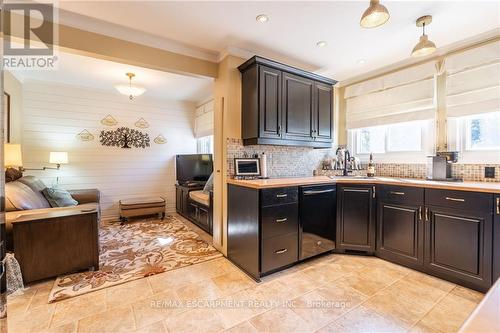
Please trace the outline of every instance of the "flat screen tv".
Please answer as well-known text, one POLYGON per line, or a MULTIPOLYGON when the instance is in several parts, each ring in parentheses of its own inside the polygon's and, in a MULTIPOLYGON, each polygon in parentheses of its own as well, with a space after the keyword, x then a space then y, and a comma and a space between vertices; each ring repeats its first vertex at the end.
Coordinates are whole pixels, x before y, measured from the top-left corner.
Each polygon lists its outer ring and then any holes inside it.
POLYGON ((201 183, 206 182, 210 176, 213 171, 213 165, 212 154, 188 154, 184 155, 176 155, 176 179, 179 184, 194 183, 192 182, 201 183))

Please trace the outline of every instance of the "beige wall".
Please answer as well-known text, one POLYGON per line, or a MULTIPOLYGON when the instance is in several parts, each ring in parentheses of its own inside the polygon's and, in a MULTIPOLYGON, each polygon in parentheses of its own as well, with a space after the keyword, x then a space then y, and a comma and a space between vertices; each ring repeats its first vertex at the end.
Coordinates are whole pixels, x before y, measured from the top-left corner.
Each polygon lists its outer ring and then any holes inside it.
POLYGON ((226 144, 227 138, 241 138, 241 76, 237 67, 246 60, 233 56, 226 56, 219 64, 218 78, 215 80, 214 99, 214 115, 215 119, 214 144, 214 162, 215 166, 214 195, 214 228, 213 237, 214 245, 225 254, 227 254, 227 188, 226 184, 227 154, 226 144))
POLYGON ((10 143, 21 143, 22 139, 22 126, 21 122, 22 110, 22 103, 23 97, 22 90, 22 86, 21 82, 16 79, 10 72, 4 70, 4 91, 10 95, 10 143))

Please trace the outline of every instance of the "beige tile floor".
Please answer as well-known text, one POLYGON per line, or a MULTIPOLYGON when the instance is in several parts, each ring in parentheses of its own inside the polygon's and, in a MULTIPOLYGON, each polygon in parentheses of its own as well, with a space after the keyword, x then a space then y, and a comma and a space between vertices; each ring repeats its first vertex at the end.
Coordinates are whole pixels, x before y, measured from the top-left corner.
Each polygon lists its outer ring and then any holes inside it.
POLYGON ((372 257, 349 256, 333 254, 315 259, 267 277, 260 283, 255 282, 224 258, 179 269, 51 304, 46 303, 53 280, 33 285, 22 295, 8 298, 8 318, 9 332, 221 332, 441 332, 455 332, 482 298, 483 294, 372 257))

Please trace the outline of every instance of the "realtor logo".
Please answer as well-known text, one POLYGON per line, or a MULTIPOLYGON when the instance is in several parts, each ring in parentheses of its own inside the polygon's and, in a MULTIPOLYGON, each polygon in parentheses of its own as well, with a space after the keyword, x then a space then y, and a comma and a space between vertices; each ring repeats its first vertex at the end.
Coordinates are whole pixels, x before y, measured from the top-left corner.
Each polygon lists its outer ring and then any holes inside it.
POLYGON ((4 22, 2 23, 4 34, 4 53, 3 64, 6 69, 39 70, 50 70, 54 69, 57 62, 57 57, 55 53, 55 45, 57 45, 57 35, 56 12, 54 5, 51 3, 10 3, 2 5, 4 22))

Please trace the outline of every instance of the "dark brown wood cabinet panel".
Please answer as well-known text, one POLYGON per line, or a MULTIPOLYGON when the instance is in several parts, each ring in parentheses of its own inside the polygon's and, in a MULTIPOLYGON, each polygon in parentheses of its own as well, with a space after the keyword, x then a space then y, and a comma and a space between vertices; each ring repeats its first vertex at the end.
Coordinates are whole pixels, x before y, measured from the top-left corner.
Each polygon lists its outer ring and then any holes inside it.
POLYGON ((453 208, 461 210, 484 211, 492 212, 493 195, 486 193, 451 190, 431 189, 425 189, 425 198, 426 202, 432 205, 453 208))
POLYGON ((375 248, 375 195, 373 186, 359 185, 338 185, 337 194, 337 249, 344 251, 355 251, 374 252, 375 248))
POLYGON ((245 92, 242 96, 242 126, 241 131, 242 135, 242 139, 251 139, 259 136, 259 131, 260 127, 259 122, 259 75, 258 68, 256 65, 255 67, 249 68, 242 77, 242 91, 245 92))
POLYGON ((415 204, 419 206, 424 204, 424 189, 415 187, 387 185, 378 186, 378 201, 395 204, 401 204, 406 205, 411 204, 415 204))
POLYGON ((282 72, 274 69, 263 66, 259 66, 259 92, 260 96, 259 101, 259 119, 260 137, 276 138, 281 138, 282 111, 281 102, 281 98, 282 72))
POLYGON ((494 242, 493 249, 493 275, 492 284, 500 277, 500 195, 496 195, 494 198, 494 209, 493 242, 494 242))
POLYGON ((259 203, 259 190, 252 189, 233 185, 228 185, 227 249, 228 258, 234 263, 256 279, 260 279, 260 259, 259 214, 260 210, 259 203))
POLYGON ((264 239, 291 233, 298 232, 298 203, 294 203, 275 206, 262 207, 261 216, 262 238, 264 239))
POLYGON ((427 205, 425 215, 426 220, 425 233, 425 261, 426 271, 449 280, 453 282, 484 291, 488 289, 491 284, 492 242, 492 217, 491 212, 471 211, 466 211, 450 208, 431 206, 427 205))
POLYGON ((313 130, 314 141, 332 142, 333 130, 333 90, 332 86, 316 82, 314 87, 315 99, 313 118, 314 123, 313 130))
POLYGON ((377 255, 382 258, 393 262, 416 268, 421 268, 423 264, 423 231, 422 206, 413 206, 380 202, 378 206, 377 249, 377 255))
POLYGON ((264 274, 282 267, 293 264, 298 261, 298 233, 293 233, 262 240, 261 272, 264 274))
POLYGON ((313 95, 314 81, 298 76, 284 72, 283 77, 283 133, 282 135, 284 139, 313 141, 313 95))

